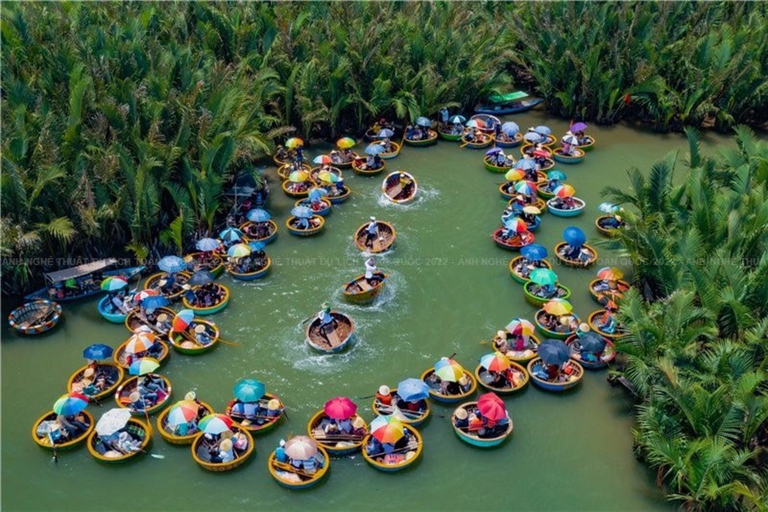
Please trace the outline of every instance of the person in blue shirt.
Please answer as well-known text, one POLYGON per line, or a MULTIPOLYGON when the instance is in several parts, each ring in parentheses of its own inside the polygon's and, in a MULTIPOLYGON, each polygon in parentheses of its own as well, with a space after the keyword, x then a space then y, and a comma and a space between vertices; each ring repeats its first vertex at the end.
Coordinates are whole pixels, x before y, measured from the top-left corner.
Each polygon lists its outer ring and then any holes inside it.
POLYGON ((318 319, 320 320, 320 324, 321 328, 330 325, 335 327, 337 322, 333 317, 330 312, 330 307, 328 303, 323 303, 321 311, 318 314, 318 319))
POLYGON ((278 446, 275 451, 275 459, 279 462, 284 463, 288 463, 288 457, 286 453, 284 448, 285 444, 285 440, 281 439, 278 446))

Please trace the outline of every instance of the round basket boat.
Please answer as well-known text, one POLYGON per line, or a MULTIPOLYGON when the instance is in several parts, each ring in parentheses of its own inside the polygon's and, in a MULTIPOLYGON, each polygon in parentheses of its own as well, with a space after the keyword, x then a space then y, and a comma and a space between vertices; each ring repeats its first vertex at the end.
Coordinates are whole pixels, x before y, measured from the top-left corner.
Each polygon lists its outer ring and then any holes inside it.
MULTIPOLYGON (((511 361, 523 365, 535 357, 537 357, 538 345, 540 344, 540 340, 535 335, 531 334, 528 338, 527 343, 523 346, 523 350, 515 350, 512 344, 515 340, 515 336, 507 332, 506 337, 507 345, 505 350, 495 349, 501 352, 511 361)), ((489 343, 493 346, 493 340, 489 343)))
MULTIPOLYGON (((379 415, 388 416, 393 414, 398 411, 397 417, 402 423, 413 426, 418 426, 425 422, 429 417, 431 410, 428 400, 422 400, 418 402, 421 406, 418 411, 405 410, 395 406, 389 406, 382 404, 374 397, 372 404, 372 409, 375 415, 379 415)), ((401 400, 396 388, 391 390, 392 401, 395 405, 401 400)))
POLYGON ((219 300, 216 304, 207 307, 197 306, 189 302, 186 297, 182 297, 182 302, 185 308, 192 310, 196 316, 203 316, 217 313, 224 309, 228 305, 230 298, 230 291, 226 286, 216 283, 213 284, 218 288, 221 295, 219 300))
POLYGON ((294 156, 289 154, 293 151, 289 151, 284 157, 280 158, 277 154, 273 155, 273 161, 278 167, 289 164, 293 162, 294 162, 294 156))
POLYGON ((212 322, 204 320, 195 319, 189 325, 188 330, 194 330, 197 326, 201 325, 205 327, 205 333, 209 336, 211 341, 205 345, 196 340, 196 334, 192 335, 187 332, 179 332, 172 329, 169 333, 169 338, 171 346, 180 353, 188 355, 197 355, 205 353, 216 347, 219 341, 220 331, 216 325, 212 322))
POLYGON ((480 121, 483 126, 477 128, 482 132, 486 134, 495 134, 495 125, 501 124, 501 122, 495 115, 486 114, 480 113, 482 114, 476 114, 470 117, 470 120, 480 121))
POLYGON ((249 221, 242 224, 240 228, 250 241, 256 241, 268 244, 272 242, 277 237, 278 225, 274 220, 269 220, 262 223, 256 223, 249 221), (264 229, 260 232, 259 228, 263 225, 264 229))
POLYGON ((337 323, 330 332, 326 329, 322 329, 320 325, 320 319, 316 318, 306 327, 305 335, 307 343, 313 348, 319 351, 327 353, 336 353, 345 349, 350 343, 353 338, 355 327, 353 320, 348 316, 342 313, 335 311, 331 311, 331 315, 337 323))
POLYGON ((612 341, 615 341, 625 336, 625 333, 621 327, 617 327, 616 331, 612 333, 605 331, 599 326, 599 322, 598 317, 606 313, 606 309, 600 309, 602 310, 597 310, 591 313, 588 318, 588 324, 593 331, 606 338, 612 341))
POLYGON ((175 274, 175 282, 172 288, 166 292, 161 292, 159 282, 169 277, 169 274, 162 272, 154 274, 148 277, 144 283, 144 289, 152 289, 162 293, 163 296, 172 301, 179 300, 184 292, 183 286, 188 280, 191 275, 189 272, 182 271, 175 274))
POLYGON ((291 185, 296 184, 286 180, 281 185, 283 191, 288 197, 295 198, 304 198, 308 197, 310 190, 314 184, 314 182, 310 180, 305 181, 300 183, 306 185, 306 187, 299 191, 293 190, 289 188, 291 185))
POLYGON ((326 433, 321 425, 324 420, 329 419, 324 410, 320 410, 314 414, 308 423, 307 429, 309 437, 313 439, 332 456, 338 456, 347 455, 359 451, 363 444, 363 440, 369 432, 369 427, 359 414, 349 419, 352 422, 357 421, 358 417, 364 424, 363 430, 366 433, 362 435, 346 434, 342 432, 336 433, 326 433))
POLYGON ((575 154, 572 156, 564 154, 562 148, 558 148, 553 150, 553 159, 558 162, 564 164, 576 164, 582 162, 584 159, 585 153, 583 150, 575 148, 574 151, 575 154))
POLYGON ((588 135, 585 135, 584 139, 588 141, 584 144, 580 144, 575 146, 576 148, 585 152, 587 152, 591 151, 594 147, 596 143, 596 139, 592 136, 588 135))
MULTIPOLYGON (((576 333, 576 329, 571 330, 563 332, 552 331, 544 327, 543 323, 540 320, 540 316, 545 313, 541 308, 535 314, 534 321, 537 328, 549 338, 564 340, 570 336, 576 333)), ((576 314, 571 314, 575 319, 577 324, 580 322, 579 318, 576 314)))
POLYGON ((561 209, 555 206, 555 198, 549 199, 547 202, 547 206, 548 210, 552 215, 560 217, 574 217, 580 215, 584 210, 586 203, 581 199, 573 196, 573 200, 575 204, 575 207, 571 209, 561 209))
POLYGON ((378 231, 378 236, 376 240, 373 240, 371 246, 366 246, 367 230, 370 223, 365 223, 356 230, 354 237, 355 244, 359 250, 373 254, 382 253, 391 248, 395 242, 396 238, 396 230, 390 223, 376 220, 378 231))
MULTIPOLYGON (((341 169, 347 169, 351 167, 354 160, 361 157, 355 152, 351 152, 350 158, 347 160, 335 161, 331 164, 341 169)), ((331 157, 330 155, 326 155, 327 156, 331 157)))
MULTIPOLYGON (((518 256, 510 260, 509 267, 509 271, 512 279, 521 284, 529 283, 529 278, 523 276, 521 272, 517 270, 518 265, 522 263, 525 258, 522 256, 518 256)), ((542 260, 533 265, 534 269, 537 268, 546 268, 551 270, 551 265, 547 260, 542 260)))
POLYGON ((291 235, 305 237, 316 235, 321 232, 325 224, 325 220, 322 216, 316 215, 312 215, 309 220, 311 228, 303 229, 297 227, 298 218, 294 216, 289 217, 286 221, 286 228, 291 235))
MULTIPOLYGON (((44 414, 33 424, 31 432, 33 441, 39 446, 44 449, 51 450, 55 447, 56 451, 61 451, 73 449, 84 443, 94 430, 95 426, 94 418, 90 412, 83 410, 79 414, 83 419, 82 423, 86 424, 86 430, 80 433, 73 438, 64 440, 52 442, 47 432, 43 433, 38 433, 38 429, 44 421, 55 422, 59 415, 52 410, 44 414)), ((59 429, 65 429, 62 425, 59 429)))
POLYGON ((449 395, 440 393, 439 387, 436 389, 431 385, 429 380, 434 373, 434 368, 430 368, 422 373, 421 378, 430 388, 429 393, 431 398, 442 403, 456 403, 466 399, 476 391, 477 387, 477 382, 472 373, 464 369, 464 375, 468 380, 470 384, 469 388, 465 391, 459 391, 461 393, 449 395))
MULTIPOLYGON (((279 167, 277 171, 278 177, 282 180, 287 180, 289 176, 293 171, 293 167, 292 163, 287 163, 279 167)), ((299 170, 304 171, 310 173, 312 169, 308 163, 301 163, 299 170)))
POLYGON ((518 131, 512 139, 508 137, 502 138, 501 139, 494 135, 493 138, 494 143, 497 147, 506 148, 512 148, 518 146, 522 143, 523 139, 523 134, 518 131))
POLYGON ((352 193, 351 189, 347 185, 342 185, 341 193, 335 194, 331 194, 332 190, 335 186, 332 187, 324 184, 324 188, 329 192, 327 199, 334 205, 340 204, 348 200, 352 193))
POLYGON ((397 204, 408 204, 414 200, 418 191, 418 183, 412 175, 403 171, 396 171, 388 175, 384 180, 381 187, 382 192, 387 199, 397 204), (406 192, 400 184, 400 174, 404 174, 406 178, 411 181, 412 186, 406 192))
POLYGON ((369 168, 367 165, 367 158, 356 158, 352 163, 352 168, 355 173, 362 176, 370 176, 378 174, 384 171, 386 167, 386 165, 383 161, 381 166, 376 168, 369 168))
POLYGON ((568 259, 560 253, 565 251, 566 242, 560 242, 555 247, 555 255, 561 262, 567 266, 579 268, 585 268, 595 263, 598 258, 598 251, 589 245, 584 244, 582 248, 582 253, 588 256, 588 260, 574 260, 568 259))
POLYGON ((319 206, 315 209, 312 203, 308 198, 297 200, 295 204, 296 207, 300 206, 304 206, 310 209, 314 215, 319 215, 325 217, 332 211, 332 204, 330 200, 324 197, 319 200, 319 206))
MULTIPOLYGON (((531 293, 530 288, 536 284, 529 281, 524 286, 524 293, 526 301, 532 305, 539 308, 541 307, 554 297, 543 298, 531 293)), ((566 299, 570 298, 571 294, 571 290, 567 287, 558 283, 556 287, 558 292, 557 298, 566 299)))
MULTIPOLYGON (((176 435, 168 425, 168 415, 172 407, 169 407, 161 412, 156 421, 157 429, 164 440, 171 444, 178 445, 188 445, 192 443, 194 439, 199 433, 196 429, 194 432, 183 435, 176 435)), ((207 412, 207 414, 211 414, 214 412, 213 407, 206 403, 207 402, 198 401, 198 406, 204 408, 207 412)))
POLYGON ((239 414, 233 414, 232 409, 240 400, 234 399, 229 402, 225 410, 225 415, 229 417, 234 421, 238 422, 240 426, 255 435, 259 435, 270 431, 274 429, 285 415, 285 408, 278 396, 270 393, 265 393, 259 402, 261 408, 267 410, 268 402, 274 399, 279 401, 281 405, 277 415, 271 416, 268 414, 258 416, 257 421, 253 421, 239 414), (264 420, 260 424, 258 420, 264 420))
POLYGON ((375 468, 384 472, 394 472, 401 471, 411 466, 419 460, 423 450, 423 441, 421 436, 417 430, 411 425, 405 424, 404 428, 410 435, 412 442, 403 447, 399 453, 405 452, 404 457, 391 458, 388 460, 384 453, 379 454, 372 456, 368 454, 365 448, 370 441, 371 435, 366 436, 363 442, 363 448, 362 453, 365 460, 375 468))
POLYGON ((504 173, 511 169, 514 165, 514 162, 511 162, 507 165, 499 166, 491 162, 493 155, 488 155, 483 158, 484 168, 488 171, 494 173, 504 173))
POLYGON ((460 141, 466 130, 465 128, 461 133, 452 133, 446 132, 439 128, 438 132, 439 136, 444 140, 453 142, 460 141))
POLYGON ((239 425, 233 424, 230 430, 235 434, 243 434, 247 440, 247 447, 243 451, 233 448, 234 457, 233 461, 214 463, 204 458, 208 455, 207 448, 204 444, 206 441, 203 433, 198 433, 193 440, 191 446, 192 457, 199 466, 206 470, 214 472, 224 472, 232 470, 240 466, 248 460, 253 454, 255 450, 255 444, 253 438, 250 433, 239 425))
POLYGON ((567 374, 569 380, 562 382, 551 382, 536 375, 544 369, 541 358, 537 358, 529 362, 527 367, 532 381, 535 385, 545 390, 555 392, 560 392, 565 391, 574 387, 582 380, 584 373, 583 367, 577 362, 572 360, 566 363, 566 373, 570 367, 571 374, 567 374))
POLYGON ((271 475, 280 485, 286 488, 295 490, 306 489, 312 487, 322 480, 326 475, 330 468, 330 459, 325 448, 317 446, 318 454, 322 458, 323 466, 311 473, 300 470, 287 463, 277 462, 274 450, 270 455, 267 464, 271 475))
POLYGON ((480 365, 477 366, 475 370, 475 376, 480 386, 486 389, 502 395, 507 395, 512 394, 521 390, 527 385, 529 378, 525 369, 522 365, 510 360, 510 364, 513 369, 517 371, 520 380, 515 383, 511 383, 507 380, 508 385, 505 387, 499 387, 493 386, 489 383, 491 380, 490 374, 480 365))
POLYGON ((259 279, 265 277, 269 271, 271 267, 272 261, 270 257, 266 255, 266 264, 262 267, 256 270, 250 272, 244 273, 237 272, 232 269, 231 265, 227 265, 227 272, 233 279, 241 281, 251 281, 259 279))
POLYGON ((85 373, 89 366, 87 365, 75 371, 69 378, 67 384, 67 388, 68 392, 79 392, 86 395, 91 402, 97 402, 109 396, 113 395, 122 382, 125 374, 123 368, 117 364, 113 363, 97 363, 96 371, 94 372, 94 376, 104 373, 106 380, 106 387, 100 391, 89 395, 90 386, 95 379, 89 379, 86 383, 85 373))
POLYGON ((468 139, 468 134, 464 134, 461 139, 462 143, 462 147, 466 147, 470 149, 481 149, 489 147, 493 142, 493 137, 487 133, 483 133, 476 137, 474 142, 468 139))
POLYGON ((344 297, 351 302, 359 304, 366 304, 372 302, 381 292, 384 288, 386 282, 387 274, 381 272, 377 272, 373 275, 379 279, 374 285, 369 284, 364 274, 359 275, 342 287, 343 291, 344 297))
POLYGON ((607 367, 609 363, 615 359, 616 354, 613 342, 605 338, 603 338, 606 343, 606 347, 600 357, 593 361, 591 360, 584 360, 582 357, 581 350, 578 344, 578 339, 577 335, 572 335, 565 340, 565 343, 571 348, 571 359, 577 362, 585 369, 601 369, 607 367))
POLYGON ((183 258, 192 266, 192 273, 201 270, 209 270, 215 277, 219 277, 222 273, 224 269, 224 265, 223 260, 220 256, 215 254, 210 256, 207 262, 203 264, 198 263, 198 257, 203 253, 199 252, 195 252, 187 255, 183 258))
MULTIPOLYGON (((322 167, 315 167, 310 170, 310 179, 317 184, 326 183, 319 180, 319 173, 324 170, 322 167)), ((341 170, 337 167, 333 166, 329 166, 326 170, 337 177, 343 180, 343 174, 341 170)))
MULTIPOLYGON (((137 391, 138 381, 138 376, 132 376, 125 381, 117 390, 115 394, 115 401, 119 407, 129 409, 132 415, 137 416, 145 416, 145 410, 134 409, 129 398, 132 392, 137 391)), ((167 405, 170 400, 172 393, 172 387, 170 381, 164 376, 157 374, 150 374, 161 379, 165 383, 166 392, 159 396, 157 402, 152 406, 146 409, 146 414, 150 415, 158 411, 167 405)))
POLYGON ((630 285, 627 281, 622 280, 618 280, 615 290, 595 291, 595 286, 603 281, 599 278, 591 281, 589 285, 589 291, 591 296, 598 304, 603 305, 603 301, 604 297, 614 301, 623 298, 625 292, 629 291, 630 285))
MULTIPOLYGON (((526 206, 533 206, 539 209, 542 213, 542 214, 546 212, 547 210, 547 203, 542 199, 538 197, 536 199, 532 201, 526 202, 526 206)), ((511 200, 508 202, 508 206, 511 206, 512 201, 511 200)))
POLYGON ((438 139, 438 132, 429 128, 427 132, 427 137, 419 140, 404 138, 404 144, 415 147, 424 147, 432 145, 437 143, 438 139))
MULTIPOLYGON (((157 330, 154 324, 149 324, 143 320, 139 315, 139 309, 134 309, 127 315, 124 323, 126 327, 130 332, 134 332, 139 328, 143 326, 147 326, 157 335, 157 330)), ((172 322, 176 315, 174 310, 167 307, 160 307, 155 309, 156 316, 160 317, 160 314, 166 314, 170 320, 172 322)))
POLYGON ((532 233, 528 232, 519 233, 508 239, 504 240, 501 235, 503 228, 498 228, 492 235, 492 237, 497 246, 503 249, 516 251, 525 246, 531 244, 535 241, 535 237, 532 233))
POLYGON ((10 314, 8 318, 10 326, 22 334, 27 335, 36 335, 47 331, 53 328, 59 321, 62 315, 62 306, 56 302, 47 300, 37 300, 28 303, 19 308, 13 310, 10 314))
POLYGON ((613 216, 605 215, 598 217, 595 221, 595 225, 598 232, 605 236, 609 238, 614 238, 621 228, 607 227, 609 226, 602 224, 613 216))
POLYGON ((136 441, 140 442, 139 450, 128 453, 119 452, 109 447, 105 446, 99 435, 94 430, 88 438, 87 445, 89 453, 100 462, 111 464, 123 463, 136 458, 143 453, 145 453, 151 441, 151 434, 149 430, 149 426, 138 418, 130 418, 126 426, 122 429, 126 432, 136 441))
MULTIPOLYGON (((113 354, 113 361, 124 370, 127 370, 129 366, 126 361, 127 354, 125 350, 130 338, 116 348, 113 354)), ((155 357, 161 365, 165 363, 170 354, 170 349, 168 345, 165 341, 159 339, 157 340, 161 347, 160 353, 155 357)))
MULTIPOLYGON (((386 160, 394 158, 398 156, 402 148, 401 144, 390 140, 391 146, 391 151, 382 153, 379 154, 379 157, 386 160)), ((384 145, 382 141, 378 141, 373 143, 384 145)))
POLYGON ((121 324, 126 320, 127 314, 122 312, 114 313, 107 310, 107 306, 111 303, 111 296, 105 296, 98 301, 97 308, 102 317, 108 321, 112 323, 121 324))
POLYGON ((468 427, 458 427, 456 412, 459 409, 464 409, 467 413, 471 413, 477 410, 477 401, 463 403, 455 410, 451 416, 451 423, 456 434, 461 440, 473 446, 484 448, 488 448, 500 445, 506 439, 513 433, 513 423, 507 412, 507 421, 506 428, 500 429, 492 435, 486 437, 484 432, 482 436, 479 432, 470 432, 468 427))

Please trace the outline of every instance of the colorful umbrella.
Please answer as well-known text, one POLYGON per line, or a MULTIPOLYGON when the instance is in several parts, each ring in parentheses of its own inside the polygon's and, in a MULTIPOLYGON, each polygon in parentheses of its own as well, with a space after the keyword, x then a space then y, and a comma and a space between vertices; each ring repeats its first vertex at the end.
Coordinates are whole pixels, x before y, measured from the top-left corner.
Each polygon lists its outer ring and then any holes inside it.
POLYGON ((169 299, 162 295, 153 296, 147 297, 141 301, 141 306, 148 310, 152 310, 161 307, 165 307, 171 303, 169 299))
POLYGON ((527 141, 536 143, 544 140, 544 137, 543 137, 539 134, 535 132, 528 132, 524 135, 524 139, 527 141))
POLYGON ((547 173, 547 179, 550 180, 565 180, 567 177, 565 173, 559 170, 552 170, 547 173))
POLYGON ((505 371, 511 367, 509 359, 504 355, 498 352, 493 353, 482 356, 480 360, 480 365, 488 371, 500 372, 505 371))
POLYGON ((563 341, 551 339, 546 339, 538 346, 538 354, 541 358, 544 364, 549 365, 560 365, 566 362, 570 359, 570 348, 563 341))
POLYGON ((182 271, 186 269, 187 265, 185 261, 181 258, 177 256, 172 255, 170 256, 165 256, 159 261, 157 265, 160 270, 164 272, 170 273, 174 273, 182 271))
POLYGON ((543 306, 543 310, 548 313, 556 316, 560 316, 565 315, 571 313, 573 309, 571 304, 565 299, 556 298, 549 301, 543 306))
POLYGON ((449 120, 450 123, 457 124, 462 124, 466 122, 466 118, 464 116, 458 115, 453 115, 449 120))
POLYGON ((570 127, 570 131, 575 132, 585 131, 587 128, 587 124, 583 122, 577 122, 570 127))
POLYGON ((612 213, 616 212, 619 208, 619 206, 608 202, 603 202, 598 207, 601 212, 608 213, 612 213))
POLYGON ((246 217, 249 221, 254 222, 265 222, 270 220, 271 216, 266 210, 262 209, 253 209, 246 213, 246 217))
POLYGON ((496 147, 495 148, 489 149, 485 154, 486 156, 495 155, 499 153, 503 153, 503 149, 496 147))
POLYGON ((534 128, 535 132, 545 137, 551 134, 552 130, 548 127, 544 125, 539 125, 534 128))
POLYGON ((526 259, 530 261, 540 261, 547 257, 548 253, 547 249, 543 246, 538 244, 532 244, 521 248, 520 252, 522 256, 526 259))
POLYGON ((133 300, 135 304, 140 304, 146 299, 153 296, 158 296, 159 292, 153 289, 146 289, 139 292, 134 295, 133 300))
POLYGON ((380 130, 377 135, 377 137, 383 139, 392 137, 394 135, 394 131, 390 129, 387 128, 380 130))
POLYGON ((532 154, 539 157, 544 158, 548 158, 552 155, 551 154, 550 152, 544 149, 535 149, 532 154))
POLYGON ((534 327, 532 323, 525 319, 519 318, 514 318, 505 328, 509 333, 515 336, 522 336, 526 338, 532 335, 534 331, 534 327))
POLYGON ((309 173, 300 169, 299 171, 294 171, 289 174, 288 179, 291 182, 296 183, 300 183, 309 180, 309 173))
POLYGON ((104 344, 93 344, 86 348, 83 352, 83 357, 90 360, 102 360, 110 357, 113 352, 112 348, 104 344))
POLYGON ((308 460, 315 456, 318 452, 316 441, 306 436, 300 435, 291 438, 287 441, 284 447, 285 452, 291 459, 298 460, 308 460))
POLYGON ((393 444, 400 440, 404 435, 404 427, 403 423, 392 415, 387 416, 378 416, 371 422, 370 427, 372 436, 382 443, 386 443, 393 444))
POLYGON ((369 155, 377 155, 386 152, 386 151, 385 147, 381 144, 369 144, 365 149, 365 153, 369 155))
POLYGON ((523 208, 523 212, 528 214, 535 215, 539 215, 542 213, 540 209, 535 206, 529 205, 524 207, 523 208))
POLYGON ((138 332, 130 337, 125 348, 125 352, 129 354, 134 354, 144 352, 153 346, 156 341, 156 337, 153 333, 147 332, 138 332))
POLYGON ((429 386, 421 380, 413 378, 409 378, 399 382, 397 389, 397 393, 405 402, 414 402, 426 399, 429 397, 429 386))
POLYGON ((179 332, 185 331, 193 321, 195 316, 193 310, 185 309, 178 312, 175 316, 172 325, 173 330, 179 332))
POLYGON ((159 368, 160 364, 158 360, 154 358, 149 357, 146 357, 133 361, 129 367, 129 373, 132 375, 145 375, 154 371, 159 368))
POLYGON ((199 430, 206 434, 217 435, 229 430, 233 424, 233 420, 224 414, 215 413, 204 416, 199 422, 198 425, 199 430))
POLYGON ((298 218, 309 218, 313 216, 312 211, 308 207, 304 206, 294 207, 291 211, 291 215, 292 215, 298 218))
POLYGON ((209 251, 213 251, 219 248, 220 244, 218 240, 211 238, 203 238, 196 243, 196 248, 201 251, 207 252, 209 251))
POLYGON ((349 137, 343 137, 337 141, 337 147, 341 148, 342 149, 349 149, 355 146, 357 142, 353 139, 349 137))
POLYGON ((205 270, 201 270, 196 272, 191 276, 187 282, 191 286, 201 286, 212 282, 215 280, 215 276, 209 271, 205 270))
POLYGON ((516 123, 512 122, 505 122, 501 127, 501 131, 508 136, 513 136, 520 131, 519 127, 516 123))
POLYGON ((536 194, 537 188, 536 184, 531 181, 520 181, 513 186, 516 192, 529 196, 532 196, 536 194))
POLYGON ((567 198, 571 197, 575 194, 575 190, 573 186, 565 184, 558 187, 554 192, 557 197, 562 198, 567 198))
POLYGON ((512 217, 507 219, 504 223, 504 227, 509 230, 515 233, 522 233, 528 231, 528 227, 526 223, 521 219, 516 217, 512 217))
POLYGON ((597 271, 597 277, 604 280, 611 281, 617 281, 621 279, 624 275, 622 271, 615 267, 604 267, 597 271))
POLYGON ((527 158, 520 158, 515 165, 515 169, 527 170, 531 170, 535 169, 537 164, 533 159, 527 158))
POLYGON ((304 144, 303 140, 299 138, 294 137, 289 139, 288 139, 285 144, 285 148, 286 147, 290 149, 295 149, 299 147, 302 147, 304 144))
POLYGON ((573 247, 581 247, 585 244, 586 240, 586 235, 583 230, 575 226, 568 226, 563 232, 563 237, 567 244, 573 247))
POLYGON ((430 127, 431 125, 431 121, 429 118, 425 117, 421 117, 417 118, 416 123, 418 126, 425 127, 430 127))
POLYGON ((555 272, 549 269, 545 268, 537 268, 531 272, 529 277, 531 281, 537 284, 542 286, 551 285, 555 286, 558 282, 558 277, 555 272))
POLYGON ((507 411, 504 403, 495 393, 491 392, 482 395, 479 397, 477 405, 478 409, 482 416, 492 421, 498 421, 507 417, 507 411))
POLYGON ((444 381, 451 382, 457 382, 465 373, 463 368, 459 363, 452 359, 447 358, 443 358, 434 364, 434 371, 435 375, 444 381))
POLYGON ((314 163, 319 164, 329 164, 333 163, 333 162, 332 158, 328 155, 317 155, 313 160, 314 163))
POLYGON ((60 397, 53 405, 53 411, 57 414, 68 416, 76 415, 86 408, 88 404, 88 397, 80 393, 75 392, 71 392, 60 397))
POLYGON ((505 179, 509 181, 519 181, 525 178, 525 172, 521 169, 516 168, 508 170, 505 175, 505 179))
POLYGON ((353 401, 346 397, 336 397, 325 403, 324 410, 325 414, 329 417, 336 420, 342 420, 350 418, 356 414, 357 406, 353 401))
POLYGON ((219 233, 219 238, 226 242, 235 242, 239 241, 243 238, 244 234, 241 230, 232 227, 228 227, 219 233))
POLYGON ((197 417, 198 411, 198 404, 192 400, 182 400, 173 405, 170 409, 166 417, 167 425, 173 428, 192 422, 197 417))
POLYGON ((108 276, 102 281, 101 285, 101 289, 109 292, 118 291, 123 289, 129 285, 126 279, 120 276, 108 276))
POLYGON ((248 243, 248 245, 252 251, 257 252, 262 251, 265 247, 265 243, 261 241, 253 241, 248 243))
POLYGON ((251 254, 252 250, 247 244, 240 243, 230 247, 227 252, 228 256, 235 258, 239 258, 247 256, 251 254))
POLYGON ((235 398, 244 402, 255 402, 262 398, 265 395, 266 391, 265 385, 261 382, 255 379, 242 379, 236 383, 233 389, 233 394, 235 398))
POLYGON ((579 141, 577 137, 574 135, 567 135, 563 136, 562 141, 564 144, 577 145, 578 145, 579 141))
POLYGON ((594 332, 589 331, 579 335, 578 343, 581 347, 581 352, 594 353, 598 353, 604 350, 607 344, 605 339, 601 336, 594 332))
POLYGON ((109 436, 123 429, 127 424, 132 415, 129 409, 125 408, 113 408, 102 415, 95 427, 95 432, 100 436, 109 436))
POLYGON ((336 183, 342 180, 338 175, 333 173, 329 171, 322 171, 318 173, 318 179, 323 182, 328 183, 336 183))

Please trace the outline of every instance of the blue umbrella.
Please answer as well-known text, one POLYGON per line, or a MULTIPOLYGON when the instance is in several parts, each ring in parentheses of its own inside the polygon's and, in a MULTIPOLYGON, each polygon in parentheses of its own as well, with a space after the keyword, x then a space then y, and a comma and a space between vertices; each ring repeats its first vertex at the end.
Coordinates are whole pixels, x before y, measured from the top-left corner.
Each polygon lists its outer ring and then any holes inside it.
POLYGON ((618 205, 613 204, 608 202, 603 202, 598 207, 601 212, 608 213, 612 213, 616 212, 619 208, 618 205))
POLYGON ((524 258, 530 261, 540 261, 547 257, 548 253, 547 249, 543 246, 539 244, 531 244, 521 248, 520 252, 524 258))
POLYGON ((412 378, 408 378, 398 384, 397 389, 397 393, 404 401, 413 402, 429 398, 429 386, 424 382, 418 379, 412 378))
POLYGON ((511 122, 506 122, 502 124, 501 129, 502 132, 509 136, 513 136, 520 131, 519 127, 516 123, 509 121, 511 122))
POLYGON ((104 344, 94 344, 87 347, 83 352, 83 357, 90 360, 101 360, 109 358, 113 352, 112 348, 104 344))
POLYGON ((229 242, 235 242, 240 240, 244 235, 242 231, 236 228, 228 227, 219 234, 219 238, 224 241, 229 242))
POLYGON ((254 222, 265 222, 271 220, 271 214, 263 209, 253 209, 247 212, 246 217, 249 221, 254 222))
POLYGON ((328 191, 326 189, 322 188, 314 188, 309 191, 308 199, 309 197, 310 201, 317 201, 321 199, 323 197, 328 195, 328 191))
POLYGON ((501 153, 504 151, 500 148, 496 148, 496 147, 489 150, 485 153, 486 156, 493 155, 495 155, 499 153, 501 153))
POLYGON ((548 127, 543 125, 541 125, 534 128, 535 132, 545 137, 550 134, 551 134, 552 130, 548 127))
POLYGON ((161 259, 158 263, 158 267, 161 271, 169 273, 174 273, 182 271, 186 269, 187 265, 185 261, 181 258, 177 256, 166 256, 161 259))
POLYGON ((170 304, 170 300, 164 296, 160 295, 151 296, 144 298, 141 302, 141 306, 147 309, 155 309, 159 307, 163 307, 170 304))
POLYGON ((529 132, 524 135, 524 139, 527 141, 534 142, 540 142, 544 140, 545 139, 541 135, 536 132, 529 132))
POLYGON ((201 286, 212 282, 215 280, 215 276, 210 272, 206 270, 202 270, 196 272, 191 276, 187 282, 190 286, 201 286))
POLYGON ((464 116, 458 115, 453 115, 448 121, 454 124, 462 124, 466 122, 466 118, 464 116))
POLYGON ((565 180, 567 177, 565 173, 559 170, 553 170, 547 173, 547 179, 550 180, 565 180))
POLYGON ((528 170, 532 170, 536 168, 536 164, 535 160, 527 158, 522 158, 516 162, 515 168, 526 171, 528 170))
POLYGON ((383 139, 386 138, 392 137, 394 135, 394 131, 390 129, 385 128, 385 129, 380 130, 377 135, 378 137, 383 139))
POLYGON ((253 379, 244 379, 237 382, 233 390, 233 394, 235 398, 243 402, 255 402, 262 398, 266 392, 265 385, 260 381, 253 379))
POLYGON ((253 241, 248 244, 248 245, 252 250, 253 251, 261 251, 264 249, 265 245, 263 242, 259 241, 253 241))
POLYGON ((421 117, 417 118, 416 123, 418 126, 425 127, 430 127, 431 125, 431 121, 429 118, 425 117, 421 117))
POLYGON ((561 365, 570 359, 570 348, 563 341, 551 339, 547 339, 541 343, 538 348, 538 355, 546 365, 561 365))
POLYGON ((575 226, 568 226, 563 232, 563 238, 570 246, 579 248, 585 244, 586 240, 586 235, 583 230, 575 226))
POLYGON ((218 240, 210 238, 203 238, 196 243, 196 248, 201 251, 211 251, 216 250, 220 246, 220 242, 218 240))
POLYGON ((304 206, 294 207, 291 211, 291 215, 292 215, 298 218, 309 218, 313 216, 312 211, 308 207, 304 206))
POLYGON ((579 335, 578 343, 581 347, 581 351, 594 354, 603 351, 605 348, 607 343, 603 337, 592 331, 588 331, 579 335))
POLYGON ((386 150, 383 145, 379 144, 370 144, 370 145, 366 147, 365 152, 366 154, 371 155, 377 155, 385 152, 386 150))

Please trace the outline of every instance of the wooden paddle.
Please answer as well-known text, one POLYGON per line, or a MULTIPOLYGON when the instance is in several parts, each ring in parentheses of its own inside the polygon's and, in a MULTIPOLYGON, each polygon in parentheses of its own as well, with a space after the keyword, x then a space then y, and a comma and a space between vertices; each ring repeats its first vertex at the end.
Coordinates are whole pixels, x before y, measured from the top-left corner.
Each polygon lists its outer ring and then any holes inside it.
POLYGON ((52 461, 57 464, 58 462, 58 458, 56 450, 55 443, 52 436, 52 434, 49 430, 48 435, 49 441, 50 441, 53 453, 52 457, 52 461))
MULTIPOLYGON (((415 449, 410 446, 407 446, 407 447, 392 451, 392 452, 373 455, 368 455, 373 458, 374 457, 382 456, 395 453, 400 453, 404 452, 411 451, 415 449)), ((422 445, 424 443, 420 442, 416 442, 416 446, 422 445)))

